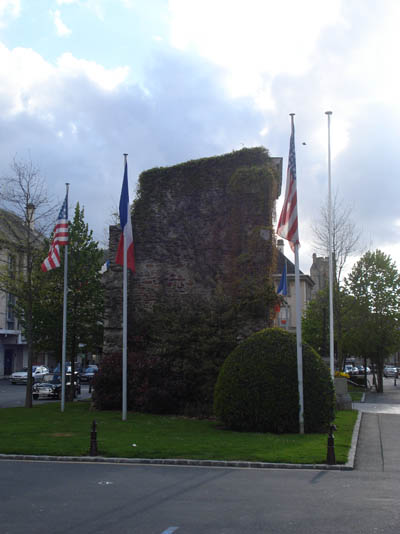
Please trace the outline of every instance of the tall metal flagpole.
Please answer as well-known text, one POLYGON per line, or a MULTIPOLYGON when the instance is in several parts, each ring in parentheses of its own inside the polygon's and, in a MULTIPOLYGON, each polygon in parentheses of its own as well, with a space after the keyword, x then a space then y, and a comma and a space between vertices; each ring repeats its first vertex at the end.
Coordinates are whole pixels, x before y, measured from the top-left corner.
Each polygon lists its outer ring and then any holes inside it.
MULTIPOLYGON (((126 422, 127 416, 127 251, 128 245, 126 237, 124 235, 123 260, 123 344, 122 367, 122 420, 126 422)), ((128 154, 124 154, 124 168, 126 168, 128 154)), ((130 215, 128 207, 128 218, 130 215)))
POLYGON ((294 113, 290 113, 291 121, 291 130, 286 187, 285 198, 278 224, 277 230, 277 234, 289 241, 291 248, 295 255, 295 282, 296 304, 296 334, 297 356, 298 389, 299 399, 299 432, 304 435, 304 412, 303 379, 302 344, 301 315, 302 301, 300 289, 299 252, 299 238, 298 225, 297 202, 297 177, 296 168, 295 145, 294 113))
MULTIPOLYGON (((62 368, 61 375, 62 379, 61 398, 61 412, 64 412, 65 404, 66 375, 66 371, 65 367, 66 363, 66 345, 67 323, 67 307, 68 285, 68 244, 66 244, 64 248, 65 252, 64 259, 64 285, 63 308, 63 321, 62 344, 62 363, 61 361, 62 368)), ((68 203, 69 183, 66 183, 66 217, 68 221, 68 203)), ((71 382, 73 379, 72 374, 71 376, 71 382)))
POLYGON ((301 308, 300 278, 299 271, 299 244, 295 243, 295 280, 296 302, 296 331, 297 353, 297 362, 298 382, 299 404, 300 405, 299 412, 299 428, 300 434, 304 434, 304 407, 303 384, 303 373, 302 350, 302 332, 301 319, 302 315, 301 308))
POLYGON ((331 111, 327 111, 326 113, 328 121, 328 211, 329 239, 329 313, 330 335, 330 369, 332 380, 334 377, 334 326, 333 303, 333 243, 332 220, 332 204, 331 181, 331 158, 330 121, 332 113, 331 111))
MULTIPOLYGON (((297 354, 298 391, 299 395, 299 430, 300 434, 304 434, 304 406, 303 383, 303 372, 302 349, 302 334, 301 315, 302 317, 301 308, 300 278, 299 271, 299 242, 294 243, 295 262, 295 282, 296 304, 296 332, 297 354)), ((294 113, 290 113, 292 132, 294 131, 294 113)))
MULTIPOLYGON (((288 331, 289 329, 289 324, 288 326, 289 318, 288 305, 287 301, 284 301, 285 313, 285 322, 286 320, 285 326, 285 330, 288 331)), ((285 261, 286 277, 287 279, 287 260, 285 256, 285 261)), ((286 298, 287 296, 287 289, 286 291, 286 298)), ((288 282, 285 283, 288 285, 288 282)))

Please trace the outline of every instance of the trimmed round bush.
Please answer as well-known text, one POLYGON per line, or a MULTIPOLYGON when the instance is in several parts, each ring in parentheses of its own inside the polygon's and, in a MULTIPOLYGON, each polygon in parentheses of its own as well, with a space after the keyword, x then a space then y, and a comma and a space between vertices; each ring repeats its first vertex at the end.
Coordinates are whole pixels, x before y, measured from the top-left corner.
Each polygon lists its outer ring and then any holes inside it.
MULTIPOLYGON (((235 348, 225 361, 220 371, 214 393, 214 409, 216 417, 226 428, 241 431, 284 433, 299 433, 299 403, 297 369, 297 349, 296 336, 278 328, 269 328, 252 335, 235 348)), ((303 384, 305 432, 325 432, 334 418, 334 389, 329 370, 318 354, 307 344, 303 344, 302 352, 303 360, 303 384)))

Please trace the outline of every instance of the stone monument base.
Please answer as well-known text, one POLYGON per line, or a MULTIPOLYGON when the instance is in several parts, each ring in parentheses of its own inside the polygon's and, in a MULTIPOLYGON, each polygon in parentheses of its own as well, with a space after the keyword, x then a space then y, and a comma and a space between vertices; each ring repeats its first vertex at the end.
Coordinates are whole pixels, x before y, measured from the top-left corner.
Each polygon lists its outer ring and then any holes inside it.
POLYGON ((334 384, 336 396, 336 406, 338 410, 343 410, 352 409, 352 401, 351 397, 348 392, 348 388, 347 379, 343 377, 339 377, 334 379, 334 384))

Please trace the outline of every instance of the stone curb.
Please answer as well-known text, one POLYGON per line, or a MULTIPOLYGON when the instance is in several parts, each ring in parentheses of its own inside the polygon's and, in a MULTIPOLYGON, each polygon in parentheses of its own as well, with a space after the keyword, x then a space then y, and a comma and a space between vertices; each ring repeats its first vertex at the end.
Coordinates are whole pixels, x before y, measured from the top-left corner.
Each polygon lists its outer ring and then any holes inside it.
POLYGON ((12 455, 0 454, 0 460, 38 461, 45 462, 97 463, 114 464, 148 465, 171 466, 186 466, 207 467, 230 468, 245 468, 268 469, 298 469, 327 470, 346 471, 354 468, 348 463, 340 465, 314 464, 298 464, 280 463, 258 462, 236 461, 204 460, 180 459, 157 459, 135 458, 118 458, 96 457, 51 456, 39 455, 12 455))
POLYGON ((360 429, 362 414, 361 410, 360 412, 359 410, 357 418, 353 431, 352 440, 350 450, 348 456, 348 460, 345 466, 348 466, 350 470, 354 469, 355 456, 357 448, 358 441, 360 429))

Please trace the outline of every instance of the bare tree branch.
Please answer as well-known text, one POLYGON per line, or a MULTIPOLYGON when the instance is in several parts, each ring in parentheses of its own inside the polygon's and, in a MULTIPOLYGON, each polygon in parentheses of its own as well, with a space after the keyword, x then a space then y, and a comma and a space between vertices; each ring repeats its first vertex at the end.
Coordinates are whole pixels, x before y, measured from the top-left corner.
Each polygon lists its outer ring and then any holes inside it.
MULTIPOLYGON (((360 250, 360 246, 361 230, 357 227, 352 218, 353 207, 349 205, 345 205, 344 201, 335 193, 332 204, 332 251, 335 264, 335 275, 336 281, 339 285, 343 271, 349 257, 360 250)), ((325 256, 329 256, 329 216, 328 201, 321 208, 318 220, 314 221, 312 228, 314 236, 314 246, 317 251, 325 256)))

